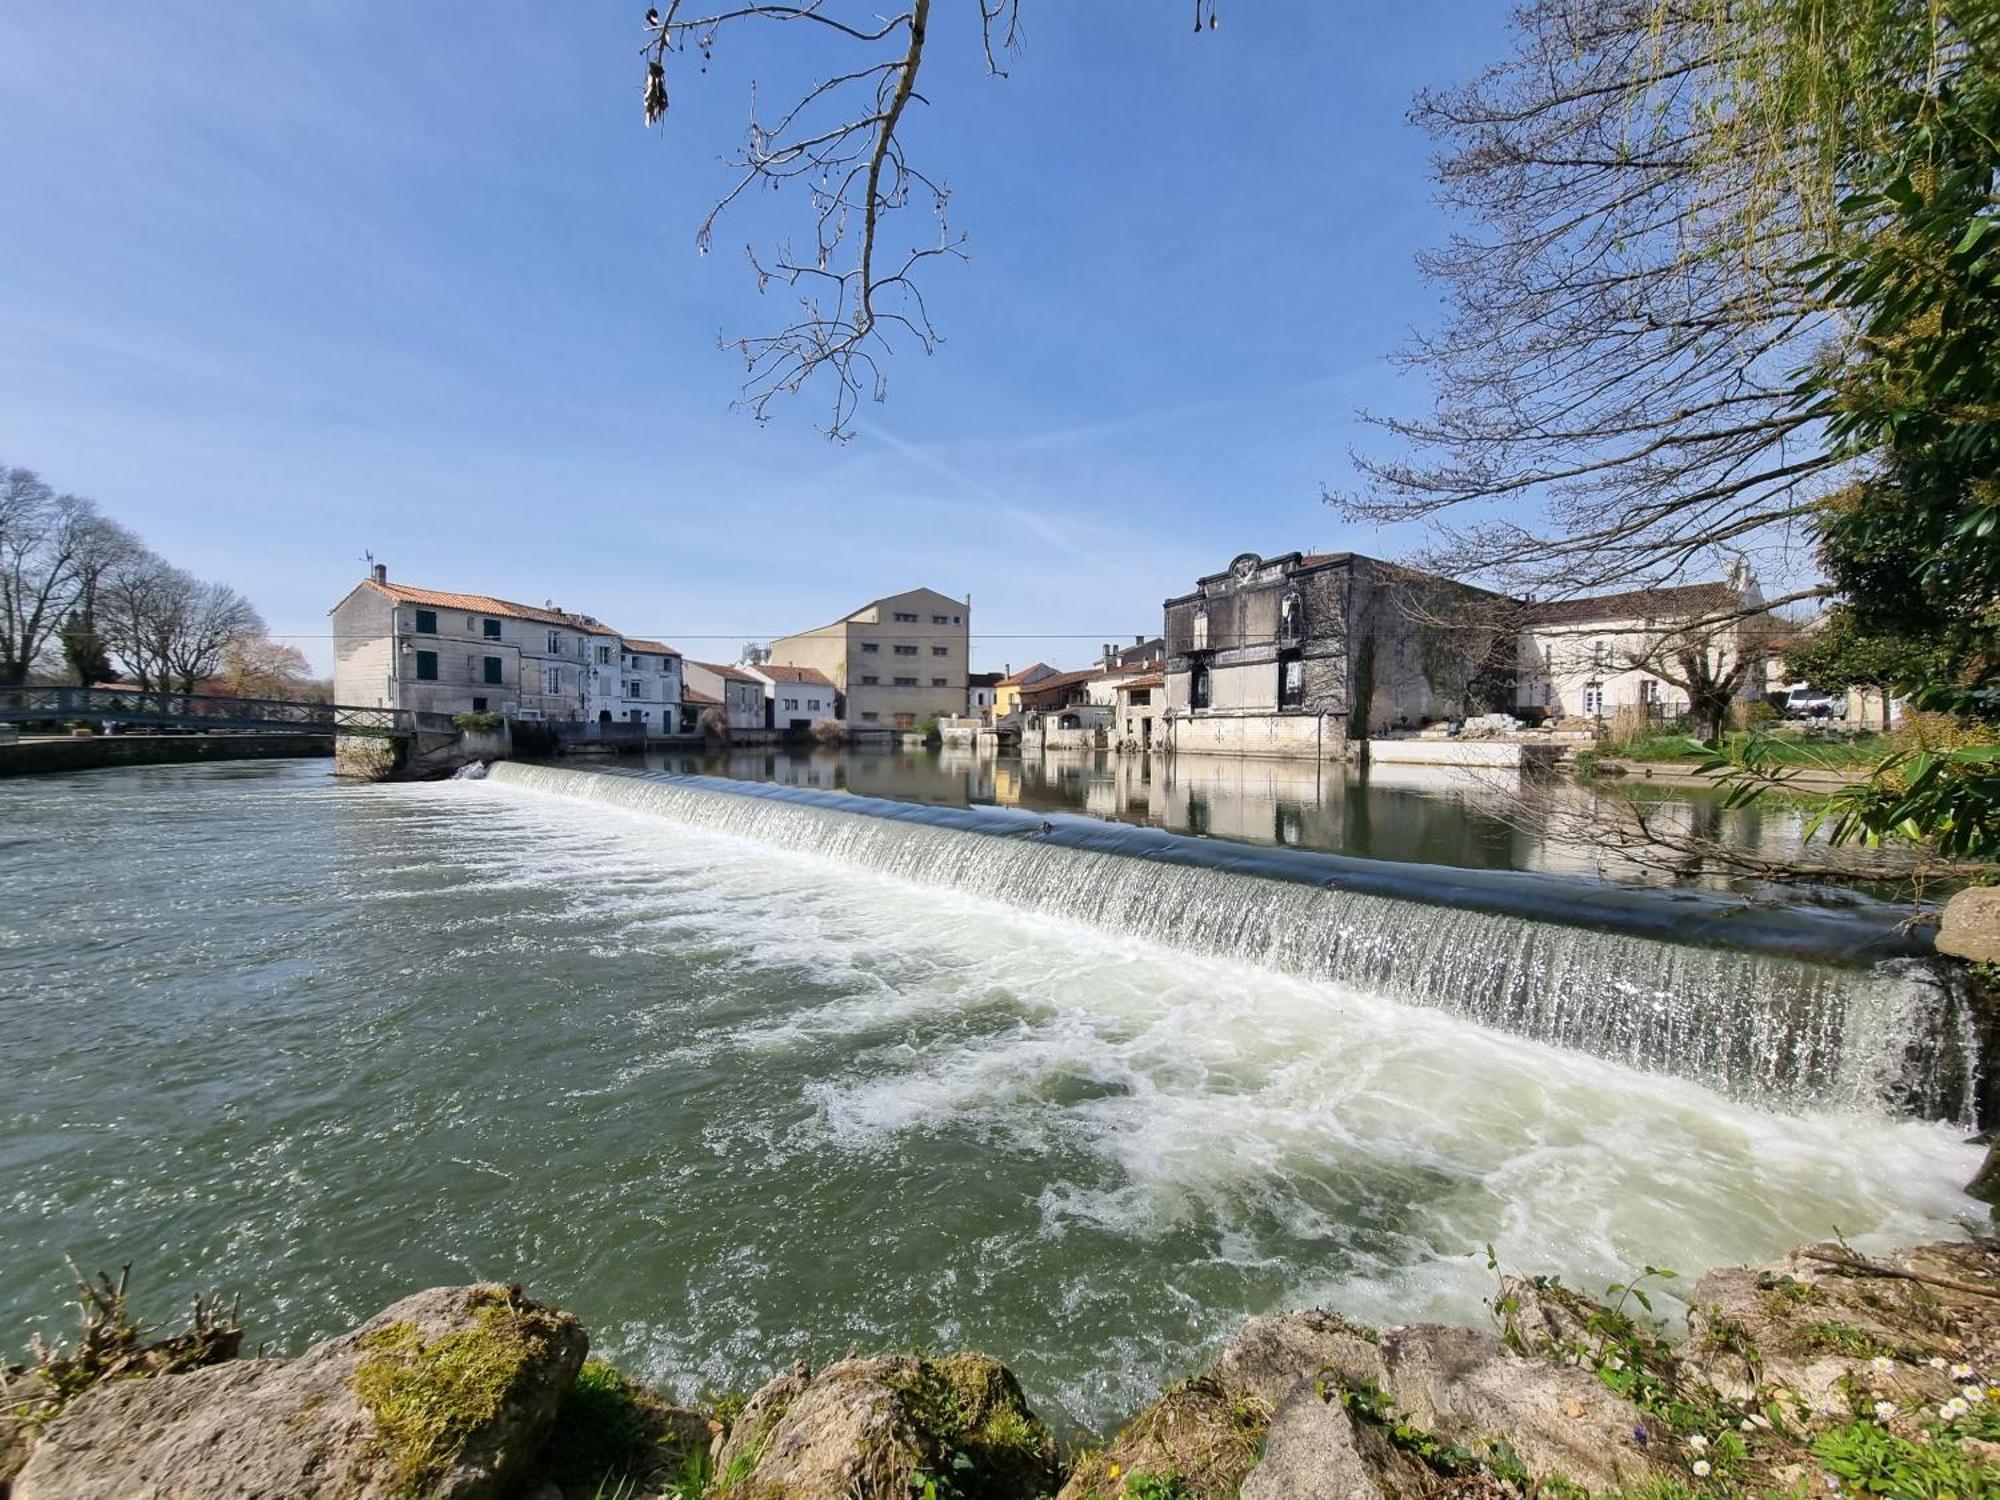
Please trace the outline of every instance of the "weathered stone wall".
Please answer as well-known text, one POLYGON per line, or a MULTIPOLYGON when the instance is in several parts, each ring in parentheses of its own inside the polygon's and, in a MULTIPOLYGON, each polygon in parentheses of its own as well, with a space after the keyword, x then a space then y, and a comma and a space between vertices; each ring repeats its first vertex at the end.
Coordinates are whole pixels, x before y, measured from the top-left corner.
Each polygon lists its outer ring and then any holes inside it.
POLYGON ((0 777, 89 770, 101 768, 259 758, 309 758, 329 756, 335 749, 330 735, 219 735, 124 735, 25 740, 0 744, 0 777))

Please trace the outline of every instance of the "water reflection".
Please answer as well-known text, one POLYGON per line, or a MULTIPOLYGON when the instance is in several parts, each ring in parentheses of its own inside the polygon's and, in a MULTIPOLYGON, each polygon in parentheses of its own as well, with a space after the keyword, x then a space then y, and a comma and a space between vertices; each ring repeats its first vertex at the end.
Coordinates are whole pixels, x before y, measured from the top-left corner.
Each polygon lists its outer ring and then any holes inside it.
POLYGON ((1719 794, 1706 789, 1593 783, 1516 771, 1394 765, 1368 767, 1213 757, 1148 758, 1082 751, 997 756, 959 747, 927 751, 761 747, 650 755, 649 767, 949 806, 1000 805, 1053 813, 1075 813, 1195 835, 1458 867, 1527 870, 1630 881, 1726 884, 1746 872, 1720 870, 1690 851, 1720 847, 1750 858, 1783 861, 1799 854, 1803 815, 1796 807, 1726 809, 1719 794))

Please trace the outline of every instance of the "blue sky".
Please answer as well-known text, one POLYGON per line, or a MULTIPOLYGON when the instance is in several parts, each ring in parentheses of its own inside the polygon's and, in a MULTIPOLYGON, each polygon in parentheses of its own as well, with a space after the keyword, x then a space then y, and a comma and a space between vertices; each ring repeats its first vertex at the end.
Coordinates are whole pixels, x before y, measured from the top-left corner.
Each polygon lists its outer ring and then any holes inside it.
POLYGON ((1187 5, 1160 0, 1024 0, 1025 45, 1004 82, 982 76, 965 0, 943 0, 908 143, 917 162, 948 182, 972 258, 925 283, 946 345, 893 363, 887 404, 864 406, 853 443, 827 442, 823 391, 787 401, 763 427, 731 409, 741 366, 715 339, 769 327, 785 306, 757 293, 741 248, 789 221, 782 199, 725 218, 705 259, 693 241, 743 127, 752 77, 774 90, 814 60, 801 38, 727 37, 705 75, 682 65, 665 130, 640 126, 639 4, 325 0, 48 4, 7 0, 0 26, 0 458, 98 500, 176 562, 237 585, 323 668, 327 610, 376 554, 403 581, 561 603, 704 656, 829 619, 870 598, 918 584, 973 597, 976 666, 1088 660, 1098 640, 1159 629, 1161 600, 1243 551, 1349 547, 1393 554, 1413 539, 1347 527, 1318 497, 1348 481, 1357 407, 1408 409, 1423 398, 1386 357, 1436 306, 1411 257, 1448 227, 1431 205, 1425 142, 1404 120, 1414 90, 1457 79, 1503 51, 1502 7, 1465 0, 1221 5, 1221 29, 1194 38, 1187 5))

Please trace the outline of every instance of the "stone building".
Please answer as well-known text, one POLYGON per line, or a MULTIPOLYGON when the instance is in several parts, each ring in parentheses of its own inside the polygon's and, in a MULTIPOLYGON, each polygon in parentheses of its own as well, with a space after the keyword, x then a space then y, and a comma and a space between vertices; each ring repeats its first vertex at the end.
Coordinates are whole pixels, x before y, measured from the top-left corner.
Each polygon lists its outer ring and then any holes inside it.
POLYGON ((861 735, 911 729, 931 718, 960 715, 967 705, 970 603, 922 588, 876 600, 827 626, 771 641, 767 660, 772 664, 816 669, 843 697, 848 730, 861 735))
POLYGON ((389 582, 385 565, 378 565, 331 610, 335 656, 334 701, 439 714, 494 713, 526 720, 574 721, 616 711, 621 701, 615 664, 620 645, 617 633, 593 618, 549 606, 536 607, 488 595, 422 588, 389 582))
POLYGON ((730 732, 764 731, 767 726, 765 699, 767 682, 744 668, 689 659, 684 662, 685 692, 705 706, 720 707, 725 725, 730 732))
POLYGON ((1514 648, 1507 599, 1358 553, 1292 554, 1271 558, 1242 553, 1225 570, 1199 579, 1193 591, 1165 601, 1165 708, 1154 744, 1168 751, 1337 758, 1347 754, 1347 741, 1512 703, 1514 648))

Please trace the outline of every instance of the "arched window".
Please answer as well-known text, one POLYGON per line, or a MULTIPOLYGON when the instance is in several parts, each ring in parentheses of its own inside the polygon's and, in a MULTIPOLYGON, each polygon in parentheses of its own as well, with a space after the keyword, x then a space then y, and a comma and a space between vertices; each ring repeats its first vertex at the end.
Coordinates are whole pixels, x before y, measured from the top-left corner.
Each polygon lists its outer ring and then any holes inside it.
POLYGON ((1192 649, 1199 651, 1209 649, 1209 617, 1205 606, 1198 606, 1195 612, 1192 623, 1192 649))

